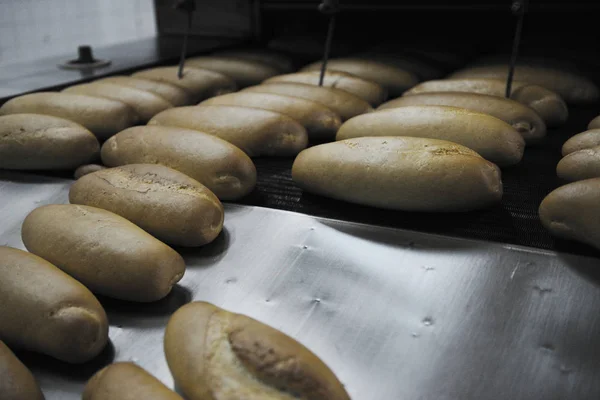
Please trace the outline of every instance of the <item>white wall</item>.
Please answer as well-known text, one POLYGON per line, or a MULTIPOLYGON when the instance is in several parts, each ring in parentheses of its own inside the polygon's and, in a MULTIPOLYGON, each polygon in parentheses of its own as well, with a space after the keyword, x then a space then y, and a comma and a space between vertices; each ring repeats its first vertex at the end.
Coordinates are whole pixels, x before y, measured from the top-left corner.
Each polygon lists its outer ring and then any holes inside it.
POLYGON ((36 59, 54 55, 71 53, 75 56, 78 45, 88 44, 94 47, 114 44, 154 36, 156 31, 153 0, 0 0, 0 64, 36 59))

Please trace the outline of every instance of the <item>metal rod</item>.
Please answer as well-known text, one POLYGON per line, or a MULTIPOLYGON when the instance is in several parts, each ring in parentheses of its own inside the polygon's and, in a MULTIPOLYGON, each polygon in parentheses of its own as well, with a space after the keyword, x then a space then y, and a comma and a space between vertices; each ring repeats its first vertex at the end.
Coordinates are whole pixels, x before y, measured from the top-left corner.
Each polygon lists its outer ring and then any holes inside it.
POLYGON ((518 54, 522 33, 523 23, 525 12, 526 2, 515 1, 512 6, 513 12, 518 13, 518 18, 513 43, 509 68, 506 85, 505 96, 506 98, 510 98, 511 93, 512 89, 512 85, 518 54))
POLYGON ((178 78, 181 79, 183 78, 184 65, 187 52, 188 42, 188 37, 190 36, 192 28, 193 11, 188 11, 187 13, 188 19, 187 30, 184 36, 183 41, 178 71, 178 78))
POLYGON ((336 15, 332 14, 330 17, 327 36, 326 38, 324 54, 322 63, 321 68, 319 80, 319 86, 323 86, 324 78, 327 66, 328 59, 330 55, 331 48, 335 24, 336 15))

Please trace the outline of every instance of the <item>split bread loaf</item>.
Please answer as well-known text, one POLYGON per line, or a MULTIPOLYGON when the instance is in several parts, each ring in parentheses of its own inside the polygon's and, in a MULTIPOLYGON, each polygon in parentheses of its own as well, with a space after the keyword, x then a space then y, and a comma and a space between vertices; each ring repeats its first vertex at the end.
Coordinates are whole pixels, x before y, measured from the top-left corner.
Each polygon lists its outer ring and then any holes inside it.
POLYGON ((200 68, 218 72, 228 76, 234 80, 239 88, 255 85, 273 76, 280 74, 280 71, 276 68, 259 61, 238 59, 212 55, 206 56, 193 57, 186 60, 186 65, 190 67, 200 68))
POLYGON ((112 76, 93 81, 96 83, 110 83, 147 91, 157 95, 163 98, 175 107, 188 105, 193 103, 191 95, 183 89, 175 85, 170 83, 140 78, 136 78, 129 76, 112 76))
POLYGON ((408 106, 436 105, 441 106, 453 106, 491 115, 508 123, 522 135, 527 144, 534 144, 540 141, 546 134, 546 127, 543 121, 537 113, 530 108, 513 100, 494 96, 472 93, 446 92, 437 92, 435 93, 425 93, 402 97, 387 102, 380 106, 378 110, 408 106))
POLYGON ((271 327, 244 315, 232 313, 205 302, 194 302, 181 307, 169 320, 165 333, 164 345, 166 358, 176 384, 188 400, 291 400, 295 399, 326 400, 350 400, 342 385, 330 369, 313 353, 294 339, 271 327))
POLYGON ((91 132, 81 125, 66 119, 38 114, 12 114, 0 116, 0 168, 4 169, 25 170, 50 170, 73 169, 85 164, 92 162, 99 157, 100 147, 98 140, 91 132))
POLYGON ((156 115, 147 125, 154 125, 176 127, 197 130, 220 138, 238 147, 251 157, 266 156, 295 156, 308 145, 308 136, 306 130, 299 122, 281 113, 263 109, 245 107, 217 105, 213 106, 204 105, 200 107, 194 106, 173 108, 156 115))
POLYGON ((133 363, 129 362, 118 362, 110 365, 100 370, 90 379, 86 385, 82 395, 82 400, 183 400, 183 398, 167 387, 160 381, 140 367, 133 363))
POLYGON ((25 219, 22 226, 22 239, 25 246, 30 252, 47 260, 82 283, 93 292, 117 299, 141 302, 151 302, 165 297, 182 277, 185 271, 185 262, 179 254, 132 223, 116 214, 98 208, 79 205, 62 204, 43 206, 32 211, 25 219))
POLYGON ((200 106, 209 105, 221 105, 256 108, 269 110, 283 114, 297 121, 305 127, 310 138, 317 140, 325 140, 333 138, 341 125, 341 117, 333 111, 324 105, 316 102, 300 98, 276 94, 264 93, 238 92, 211 98, 200 103, 200 106))
POLYGON ((563 144, 562 149, 562 155, 565 156, 576 151, 592 148, 600 145, 600 129, 591 129, 575 135, 570 138, 563 144))
POLYGON ((364 100, 344 90, 328 87, 321 87, 302 83, 284 82, 277 83, 273 82, 250 87, 243 90, 244 92, 267 93, 283 95, 301 98, 322 104, 339 114, 343 121, 364 113, 372 112, 373 108, 364 100))
MULTIPOLYGON (((593 81, 584 76, 565 69, 547 66, 517 65, 514 71, 514 80, 542 86, 560 95, 567 103, 580 104, 592 103, 597 101, 600 97, 600 90, 593 81)), ((461 78, 486 78, 499 79, 505 81, 508 76, 509 66, 505 64, 498 65, 489 65, 468 67, 457 71, 450 75, 450 79, 461 78)))
POLYGON ((100 139, 105 139, 139 122, 139 116, 131 107, 124 103, 119 101, 79 94, 55 92, 39 92, 16 97, 6 102, 0 108, 0 115, 29 113, 27 114, 42 114, 67 119, 84 126, 100 139))
POLYGON ((103 164, 110 167, 114 167, 129 164, 162 164, 185 174, 196 180, 208 188, 221 200, 236 200, 248 194, 254 189, 256 182, 256 169, 251 159, 239 148, 215 136, 189 129, 160 126, 142 126, 126 129, 110 139, 102 146, 101 153, 103 164))
POLYGON ((139 71, 131 75, 135 78, 140 78, 169 83, 185 90, 192 96, 193 103, 215 96, 236 91, 238 87, 233 80, 227 76, 218 72, 195 68, 188 67, 184 68, 182 79, 178 77, 178 66, 172 66, 170 67, 160 67, 139 71))
POLYGON ((297 157, 292 168, 292 179, 303 189, 309 192, 344 201, 387 209, 411 211, 467 211, 487 207, 499 202, 502 196, 502 185, 499 168, 472 150, 458 144, 442 140, 407 137, 363 137, 315 146, 303 151, 297 157))
POLYGON ((569 182, 593 178, 600 177, 600 146, 594 146, 596 147, 587 148, 573 152, 568 154, 560 160, 557 166, 557 173, 558 177, 569 182))
POLYGON ((94 295, 84 286, 49 262, 35 255, 11 247, 0 246, 0 322, 0 339, 11 346, 45 354, 70 363, 82 363, 90 360, 99 354, 108 342, 108 325, 106 313, 94 295))
POLYGON ((588 126, 588 129, 600 129, 600 116, 596 116, 592 121, 591 120, 588 126))
POLYGON ((445 106, 406 106, 358 116, 343 123, 335 139, 340 140, 369 136, 404 136, 448 140, 470 148, 486 159, 500 166, 509 166, 519 163, 523 155, 525 143, 521 135, 513 128, 505 122, 490 115, 476 112, 465 109, 445 106))
POLYGON ((164 110, 172 107, 172 104, 161 97, 148 91, 125 86, 113 83, 93 82, 94 83, 75 85, 67 88, 62 91, 64 93, 70 93, 103 98, 120 101, 128 105, 135 110, 140 119, 140 123, 145 123, 156 114, 164 110))
POLYGON ((600 177, 571 183, 558 188, 549 194, 542 202, 539 208, 539 215, 542 223, 553 235, 563 238, 583 242, 600 249, 600 177))
POLYGON ((224 214, 222 204, 214 194, 202 184, 182 173, 168 167, 156 164, 132 164, 114 168, 105 169, 83 176, 71 186, 69 193, 69 203, 96 207, 112 212, 125 218, 160 240, 168 244, 178 246, 201 246, 214 240, 222 230, 224 214))
POLYGON ((0 339, 0 399, 5 400, 44 400, 44 396, 39 386, 31 372, 14 354, 0 339))
MULTIPOLYGON (((336 71, 327 71, 324 77, 323 86, 344 90, 361 98, 373 106, 377 106, 387 99, 387 91, 380 85, 372 81, 363 79, 357 76, 348 73, 336 71)), ((310 84, 319 87, 320 71, 309 71, 280 75, 267 79, 262 83, 271 83, 288 82, 310 84)))
MULTIPOLYGON (((417 84, 419 81, 418 77, 412 72, 402 69, 390 64, 362 58, 334 58, 327 61, 327 70, 345 72, 354 75, 363 79, 375 82, 387 89, 389 95, 393 97, 400 96, 403 92, 417 84)), ((320 71, 323 62, 319 61, 308 65, 301 69, 301 71, 320 71)))
POLYGON ((222 50, 214 53, 214 55, 231 58, 255 61, 258 61, 276 68, 282 73, 288 73, 294 71, 294 65, 291 59, 282 53, 262 48, 244 48, 240 49, 234 49, 222 50))
MULTIPOLYGON (((565 123, 568 117, 568 109, 566 104, 562 98, 556 93, 541 86, 529 84, 524 82, 513 82, 510 98, 533 109, 544 121, 548 127, 554 127, 559 126, 565 123)), ((404 93, 404 96, 433 92, 463 92, 485 94, 500 97, 505 97, 506 81, 495 79, 447 79, 422 82, 404 93)))

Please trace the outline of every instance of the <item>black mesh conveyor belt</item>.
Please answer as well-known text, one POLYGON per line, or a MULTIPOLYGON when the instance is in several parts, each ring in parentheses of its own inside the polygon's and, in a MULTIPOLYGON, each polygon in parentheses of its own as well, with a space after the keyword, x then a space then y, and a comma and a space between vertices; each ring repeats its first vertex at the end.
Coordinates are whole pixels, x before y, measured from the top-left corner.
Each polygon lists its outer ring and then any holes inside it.
POLYGON ((526 148, 524 160, 517 166, 503 169, 504 196, 501 204, 495 208, 469 213, 415 213, 390 211, 356 205, 305 193, 295 185, 291 178, 292 159, 254 159, 258 172, 258 185, 254 192, 240 203, 245 204, 294 211, 324 217, 462 237, 488 240, 600 257, 600 252, 585 245, 553 238, 542 226, 538 218, 537 209, 544 196, 561 184, 554 171, 560 158, 560 147, 569 137, 584 130, 591 119, 600 113, 600 106, 583 108, 570 107, 569 121, 565 126, 549 131, 548 136, 541 145, 526 148))

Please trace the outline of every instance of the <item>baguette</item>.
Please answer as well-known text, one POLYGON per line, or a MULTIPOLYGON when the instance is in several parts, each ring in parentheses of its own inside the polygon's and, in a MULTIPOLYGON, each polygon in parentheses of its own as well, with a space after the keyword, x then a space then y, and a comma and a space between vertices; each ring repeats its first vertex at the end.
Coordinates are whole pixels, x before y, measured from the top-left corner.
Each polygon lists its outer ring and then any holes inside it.
POLYGON ((549 194, 542 202, 539 208, 539 215, 543 226, 556 236, 567 239, 579 241, 600 249, 600 201, 600 177, 571 183, 558 188, 549 194))
POLYGON ((211 98, 201 103, 200 106, 209 105, 219 105, 249 107, 269 110, 283 114, 297 121, 305 127, 310 139, 323 140, 327 140, 333 138, 341 125, 341 117, 332 110, 328 108, 324 105, 316 102, 295 97, 274 94, 245 92, 238 92, 211 98))
MULTIPOLYGON (((361 98, 374 106, 381 104, 387 97, 387 92, 382 86, 372 81, 366 80, 347 73, 335 71, 327 71, 324 77, 323 86, 335 88, 344 90, 361 98)), ((320 71, 309 71, 275 76, 264 81, 263 83, 288 82, 310 84, 315 86, 319 86, 320 71)))
MULTIPOLYGON (((580 104, 587 104, 595 102, 600 98, 600 89, 588 78, 567 70, 545 66, 518 65, 515 69, 514 74, 514 80, 542 86, 560 95, 567 103, 580 104)), ((462 69, 450 75, 450 78, 488 78, 506 80, 508 73, 508 65, 496 65, 478 66, 462 69)))
POLYGON ((135 364, 130 362, 119 362, 110 365, 100 370, 90 379, 86 385, 82 396, 82 400, 183 400, 183 398, 168 388, 161 382, 143 369, 135 364))
POLYGON ((95 160, 99 156, 100 146, 96 138, 89 130, 74 122, 61 118, 36 114, 13 114, 0 117, 0 168, 20 170, 49 170, 72 169, 95 160))
POLYGON ((3 377, 0 381, 0 399, 7 400, 44 400, 44 396, 38 384, 30 371, 13 353, 0 339, 0 377, 3 377))
POLYGON ((491 115, 508 123, 520 133, 528 144, 534 144, 540 141, 546 134, 546 127, 542 119, 530 108, 510 99, 475 93, 443 92, 437 93, 425 93, 402 97, 392 100, 380 106, 378 110, 408 106, 430 105, 447 106, 453 106, 491 115))
POLYGON ((131 107, 122 102, 108 99, 69 93, 45 92, 38 92, 17 97, 10 100, 0 107, 0 115, 19 114, 26 113, 47 115, 66 119, 82 125, 93 133, 100 139, 106 139, 120 131, 138 123, 140 118, 131 107))
POLYGON ((563 157, 574 152, 585 149, 589 149, 600 145, 600 129, 590 129, 590 130, 583 132, 573 136, 564 143, 562 147, 562 153, 563 157))
POLYGON ((487 207, 499 202, 502 196, 502 185, 499 168, 495 164, 488 162, 471 149, 448 141, 408 137, 363 137, 315 146, 300 153, 294 162, 292 169, 292 179, 305 191, 354 203, 387 209, 411 211, 467 211, 487 207))
POLYGON ((0 339, 12 346, 42 353, 69 363, 82 363, 90 360, 99 354, 108 342, 108 325, 106 313, 98 301, 88 289, 53 265, 38 256, 10 247, 0 246, 0 321, 0 339))
POLYGON ((394 67, 408 71, 414 74, 420 80, 426 80, 437 79, 445 75, 444 70, 435 65, 431 62, 426 61, 421 58, 406 54, 390 54, 374 52, 368 52, 355 55, 354 57, 394 66, 394 67))
POLYGON ((134 109, 140 118, 140 122, 145 123, 149 120, 156 114, 164 110, 172 107, 172 104, 161 97, 157 95, 147 91, 111 83, 94 82, 90 84, 82 84, 69 87, 63 90, 64 93, 69 93, 86 95, 120 101, 128 105, 134 109))
POLYGON ((308 136, 304 127, 294 119, 274 111, 246 107, 230 106, 211 106, 207 105, 200 107, 180 107, 167 110, 157 115, 150 121, 149 125, 169 126, 196 130, 216 136, 238 147, 251 157, 266 156, 294 156, 308 145, 308 136))
POLYGON ((88 174, 105 169, 106 169, 106 167, 102 165, 96 164, 87 164, 81 166, 75 170, 74 175, 74 179, 78 179, 88 174))
POLYGON ((185 270, 185 263, 179 254, 169 247, 122 217, 98 208, 78 205, 62 204, 43 206, 32 211, 25 219, 22 226, 22 239, 25 246, 30 252, 44 258, 82 283, 95 293, 118 299, 141 302, 149 302, 158 300, 166 296, 183 275, 185 270))
POLYGON ((307 84, 287 82, 281 82, 279 83, 270 83, 249 87, 243 90, 244 92, 265 93, 277 94, 296 97, 317 102, 326 106, 338 114, 339 114, 343 121, 364 113, 372 112, 373 108, 364 100, 346 91, 339 89, 327 87, 321 87, 307 84))
POLYGON ((193 302, 182 307, 171 317, 166 328, 164 344, 167 362, 177 385, 188 400, 290 400, 298 398, 316 400, 349 400, 349 396, 331 370, 313 353, 297 341, 275 329, 243 315, 232 313, 205 302, 193 302))
POLYGON ((294 65, 291 59, 283 54, 282 53, 266 49, 232 49, 230 50, 222 50, 215 53, 214 54, 219 56, 245 60, 258 61, 272 66, 278 69, 282 73, 288 73, 294 71, 294 65))
POLYGON ((561 159, 557 166, 557 173, 558 177, 569 182, 593 178, 600 177, 600 146, 595 146, 570 153, 561 159))
POLYGON ((114 76, 104 78, 94 81, 96 83, 111 83, 147 91, 157 95, 161 97, 176 107, 181 106, 189 105, 193 103, 191 95, 183 89, 171 83, 163 82, 140 78, 136 78, 128 76, 114 76))
POLYGON ((335 140, 342 140, 368 136, 405 136, 446 140, 463 145, 475 151, 486 159, 500 166, 508 166, 516 164, 522 159, 525 144, 524 140, 518 132, 505 122, 492 116, 455 107, 441 106, 406 106, 363 115, 353 118, 342 125, 335 140))
POLYGON ((114 167, 129 164, 160 164, 170 167, 187 175, 204 185, 222 200, 236 200, 251 192, 256 184, 256 169, 252 161, 243 151, 231 144, 214 136, 197 131, 179 128, 159 126, 144 126, 131 128, 121 132, 110 139, 101 147, 101 155, 103 164, 110 167, 114 167))
POLYGON ((239 88, 255 85, 267 79, 280 73, 278 69, 259 61, 246 60, 223 57, 215 56, 201 56, 187 59, 185 64, 191 67, 200 68, 218 72, 228 76, 234 80, 239 88))
MULTIPOLYGON (((528 84, 523 82, 512 82, 512 90, 510 98, 520 103, 530 107, 539 114, 549 128, 559 126, 565 123, 568 117, 568 109, 566 104, 562 98, 557 94, 541 86, 528 84)), ((495 79, 448 79, 424 82, 419 84, 405 92, 404 96, 412 95, 421 93, 438 92, 463 92, 485 94, 500 97, 505 97, 506 82, 495 79)))
POLYGON ((184 174, 165 166, 153 164, 132 164, 119 167, 101 170, 84 176, 72 185, 69 192, 69 203, 91 206, 109 211, 126 218, 163 242, 178 246, 201 246, 214 240, 222 230, 223 222, 223 208, 218 198, 203 185, 184 174))
POLYGON ((600 129, 600 115, 596 117, 591 121, 590 122, 588 126, 588 129, 600 129))

